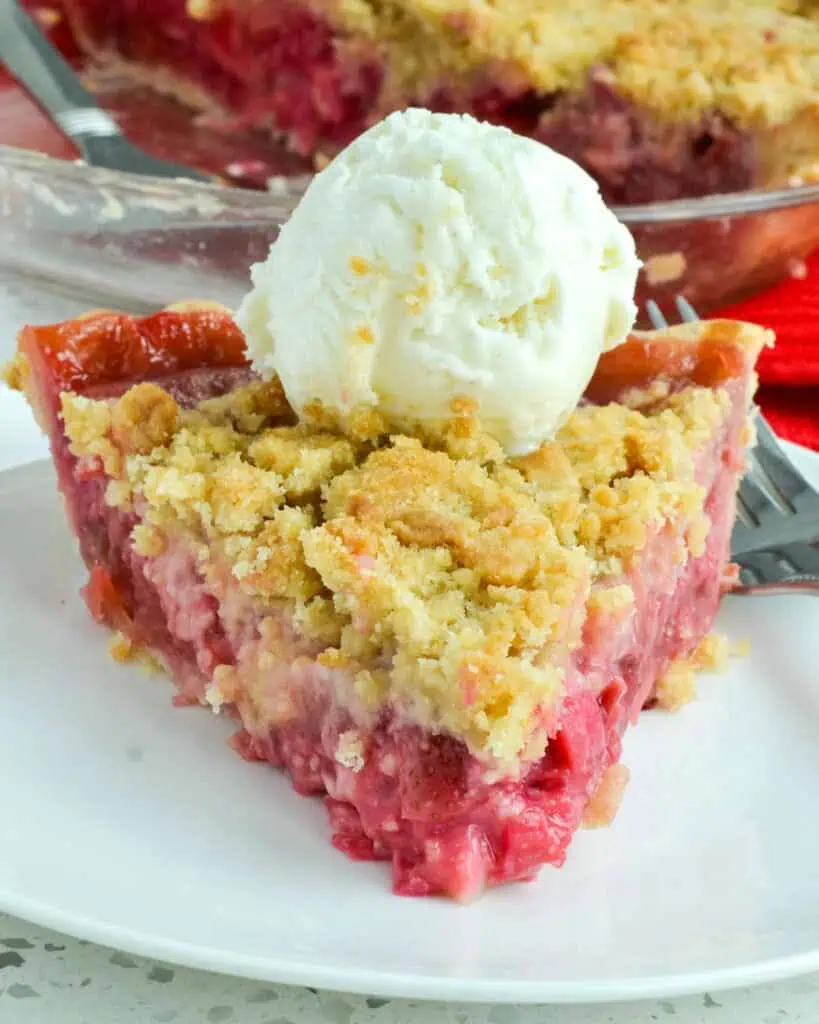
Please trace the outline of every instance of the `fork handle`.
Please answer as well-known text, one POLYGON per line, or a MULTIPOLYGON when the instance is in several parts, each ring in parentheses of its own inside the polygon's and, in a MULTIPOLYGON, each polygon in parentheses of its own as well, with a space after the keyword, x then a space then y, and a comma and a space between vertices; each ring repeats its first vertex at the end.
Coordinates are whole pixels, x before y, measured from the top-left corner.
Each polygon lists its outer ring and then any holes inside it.
POLYGON ((731 593, 741 596, 763 597, 799 594, 808 594, 819 597, 819 578, 815 577, 802 578, 782 581, 775 583, 750 584, 737 586, 731 593))
POLYGON ((121 134, 116 122, 98 106, 94 97, 84 86, 77 75, 44 35, 32 19, 15 0, 0 0, 0 58, 14 77, 45 111, 61 132, 85 151, 85 140, 92 137, 107 137, 121 134))

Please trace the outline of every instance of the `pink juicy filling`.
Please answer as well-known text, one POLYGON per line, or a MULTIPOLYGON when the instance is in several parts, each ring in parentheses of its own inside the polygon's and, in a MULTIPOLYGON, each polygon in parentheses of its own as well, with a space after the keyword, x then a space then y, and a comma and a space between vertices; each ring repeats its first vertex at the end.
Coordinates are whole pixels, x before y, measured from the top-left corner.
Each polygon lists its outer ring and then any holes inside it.
MULTIPOLYGON (((712 523, 703 554, 678 565, 679 541, 667 532, 656 535, 629 581, 635 591, 635 610, 622 620, 588 619, 583 642, 567 670, 565 697, 545 753, 517 779, 488 781, 484 768, 459 739, 414 725, 394 706, 373 715, 358 713, 344 697, 348 681, 316 662, 317 649, 281 620, 277 648, 261 639, 257 612, 235 585, 216 597, 183 544, 172 545, 160 558, 146 559, 136 554, 129 539, 134 517, 104 505, 105 478, 76 462, 61 436, 54 441, 55 463, 86 562, 93 567, 87 597, 93 614, 127 631, 162 658, 180 690, 180 703, 205 703, 205 691, 218 665, 236 666, 238 686, 225 710, 241 723, 233 743, 242 755, 286 770, 299 794, 322 796, 329 812, 333 845, 354 859, 391 861, 394 891, 406 895, 444 894, 466 901, 496 883, 532 879, 543 864, 561 865, 585 807, 607 769, 620 758, 622 733, 651 699, 656 683, 672 660, 692 652, 710 628, 721 597, 721 578, 734 516, 735 452, 741 405, 711 449, 700 454, 703 481, 709 488, 707 507, 712 523), (244 684, 271 695, 267 718, 242 690, 244 684), (360 745, 361 759, 352 765, 337 756, 352 733, 360 745), (113 586, 116 607, 99 591, 100 571, 113 586), (275 661, 260 681, 258 656, 263 650, 275 661)), ((172 387, 178 398, 200 398, 208 380, 200 374, 172 387)))

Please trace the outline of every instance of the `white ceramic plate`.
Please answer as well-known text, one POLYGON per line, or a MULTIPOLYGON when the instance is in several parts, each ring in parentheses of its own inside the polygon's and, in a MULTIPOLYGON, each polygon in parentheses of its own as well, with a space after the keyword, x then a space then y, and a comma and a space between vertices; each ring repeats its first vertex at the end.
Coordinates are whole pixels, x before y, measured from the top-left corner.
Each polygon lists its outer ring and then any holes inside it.
MULTIPOLYGON (((718 625, 731 639, 752 638, 753 652, 726 675, 702 678, 700 699, 678 714, 647 713, 628 737, 624 755, 633 777, 621 812, 611 830, 579 834, 563 871, 546 870, 536 884, 507 887, 466 908, 442 901, 393 897, 385 865, 353 863, 331 849, 322 805, 295 796, 282 776, 262 766, 245 764, 225 746, 231 725, 199 710, 173 710, 170 683, 109 661, 104 633, 91 623, 76 593, 84 576, 63 520, 49 465, 38 463, 0 473, 0 624, 3 658, 0 674, 0 784, 1 788, 0 909, 67 932, 161 959, 264 979, 385 995, 513 1002, 591 1001, 680 994, 768 980, 819 969, 819 601, 808 597, 727 600, 718 625)), ((819 458, 799 450, 798 462, 819 483, 819 458)))

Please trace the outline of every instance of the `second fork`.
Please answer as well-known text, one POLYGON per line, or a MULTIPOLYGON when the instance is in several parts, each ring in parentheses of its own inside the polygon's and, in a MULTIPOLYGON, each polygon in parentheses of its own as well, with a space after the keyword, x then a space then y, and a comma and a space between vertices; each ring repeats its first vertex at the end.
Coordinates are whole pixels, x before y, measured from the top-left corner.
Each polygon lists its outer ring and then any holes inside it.
MULTIPOLYGON (((731 553, 740 568, 741 591, 746 593, 803 590, 819 593, 819 549, 815 546, 819 538, 819 495, 786 455, 773 431, 757 409, 756 422, 757 442, 750 454, 748 471, 740 484, 737 499, 739 517, 732 532, 731 553)), ((651 300, 645 304, 647 314, 655 329, 667 328, 668 322, 657 304, 651 300)), ((675 302, 680 321, 693 322, 699 319, 691 304, 681 295, 675 302)))

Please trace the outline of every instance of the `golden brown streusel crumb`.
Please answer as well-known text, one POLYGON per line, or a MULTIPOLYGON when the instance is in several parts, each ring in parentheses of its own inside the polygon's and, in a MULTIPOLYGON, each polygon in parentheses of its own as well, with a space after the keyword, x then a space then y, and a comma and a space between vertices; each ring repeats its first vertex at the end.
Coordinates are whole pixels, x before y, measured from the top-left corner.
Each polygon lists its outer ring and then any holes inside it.
POLYGON ((107 486, 105 496, 106 504, 110 507, 124 509, 129 507, 132 501, 133 493, 129 483, 125 480, 121 479, 111 479, 107 486))
POLYGON ((158 557, 166 550, 166 540, 161 531, 147 523, 139 523, 134 526, 131 536, 135 552, 144 557, 158 557))
POLYGON ((256 434, 263 426, 295 423, 295 415, 287 400, 282 385, 277 376, 265 381, 255 381, 241 388, 222 396, 201 402, 197 408, 198 413, 216 424, 229 420, 237 431, 247 434, 256 434))
POLYGON ((618 398, 619 404, 635 409, 646 411, 657 404, 666 400, 671 392, 671 385, 668 380, 658 379, 645 387, 628 389, 618 398))
POLYGON ((318 400, 307 404, 303 411, 303 422, 316 430, 346 435, 358 442, 375 441, 387 432, 387 423, 381 414, 374 408, 367 406, 358 407, 345 415, 324 406, 318 400))
MULTIPOLYGON (((132 440, 118 447, 114 424, 125 423, 144 390, 109 403, 64 397, 66 431, 76 454, 104 457, 114 469, 109 500, 134 504, 144 524, 133 539, 146 552, 157 536, 183 535, 206 550, 215 574, 227 573, 236 587, 268 606, 285 604, 297 629, 318 644, 320 664, 346 674, 363 706, 375 707, 389 698, 418 720, 461 736, 476 754, 496 764, 511 764, 546 740, 544 710, 558 706, 566 663, 580 641, 586 613, 620 617, 630 610, 634 596, 622 576, 654 530, 673 520, 683 556, 686 543, 694 546, 705 491, 695 477, 694 451, 709 439, 728 411, 722 393, 693 386, 644 408, 580 406, 551 441, 526 458, 508 459, 480 430, 472 409, 458 407, 446 429, 416 436, 383 434, 384 423, 369 422, 351 436, 326 417, 295 425, 273 390, 256 383, 191 410, 177 409, 173 434, 149 451, 134 452, 132 440), (389 651, 390 672, 378 664, 389 651)), ((667 698, 674 691, 673 672, 664 685, 667 698)), ((154 395, 151 408, 165 405, 154 395)))
POLYGON ((696 675, 693 660, 681 658, 671 663, 657 685, 655 695, 658 706, 666 710, 675 711, 693 700, 696 695, 696 675))
POLYGON ((555 442, 544 445, 539 452, 501 467, 505 479, 510 480, 510 467, 516 468, 533 488, 537 500, 552 521, 562 544, 580 544, 595 560, 598 573, 616 573, 627 567, 644 545, 649 531, 664 520, 680 518, 685 524, 697 523, 690 532, 695 545, 702 539, 701 521, 704 490, 695 478, 694 451, 709 439, 728 411, 728 395, 705 388, 690 387, 643 411, 618 404, 579 407, 558 432, 555 442))
POLYGON ((725 637, 715 633, 706 636, 697 649, 693 657, 694 663, 697 669, 708 671, 722 672, 726 670, 730 659, 747 657, 750 652, 751 646, 749 639, 730 641, 725 637))
POLYGON ((420 421, 414 420, 389 420, 376 409, 369 406, 359 406, 345 414, 326 408, 318 401, 311 402, 304 408, 303 421, 313 430, 345 435, 357 444, 378 444, 391 435, 417 437, 426 447, 447 452, 453 459, 474 459, 484 464, 501 461, 505 458, 501 446, 481 429, 477 404, 469 398, 455 398, 451 404, 451 415, 448 419, 420 421))
POLYGON ((559 661, 578 640, 577 605, 589 588, 589 563, 584 551, 560 546, 551 523, 528 495, 499 486, 478 463, 451 460, 445 453, 428 451, 416 440, 400 437, 392 447, 375 451, 357 468, 334 479, 326 491, 323 524, 305 535, 302 542, 307 563, 317 570, 325 587, 335 595, 336 609, 349 615, 365 634, 376 632, 379 642, 396 645, 392 684, 397 697, 419 714, 429 706, 439 722, 501 759, 512 758, 524 741, 533 709, 557 697, 560 681, 559 661), (539 664, 537 654, 551 641, 553 663, 539 664))
POLYGON ((585 808, 583 818, 583 826, 588 829, 607 827, 612 823, 621 805, 624 793, 630 777, 629 769, 620 762, 612 765, 605 771, 601 780, 585 808))
POLYGON ((718 634, 712 633, 705 637, 699 645, 693 656, 693 661, 696 667, 700 669, 720 672, 726 669, 730 655, 730 646, 727 639, 718 634))
POLYGON ((153 383, 145 382, 132 387, 112 406, 111 417, 112 440, 124 455, 148 454, 155 448, 168 444, 176 430, 179 414, 177 403, 165 390, 153 383))
POLYGON ((265 470, 275 471, 285 478, 285 495, 287 500, 294 503, 317 496, 322 484, 345 470, 353 467, 356 463, 357 447, 347 438, 324 432, 307 432, 302 426, 261 433, 248 447, 248 456, 255 465, 265 470))
POLYGON ((109 638, 109 651, 114 660, 123 663, 130 661, 133 655, 133 644, 130 638, 120 632, 116 632, 109 638))
POLYGON ((22 352, 18 352, 10 361, 3 366, 2 371, 2 380, 11 390, 23 391, 30 371, 28 361, 22 352))
POLYGON ((110 407, 107 402, 92 400, 76 394, 66 392, 61 395, 61 413, 72 453, 79 458, 100 459, 106 472, 112 476, 116 476, 121 472, 122 455, 113 440, 111 433, 112 420, 110 407))
POLYGON ((712 633, 704 638, 690 657, 678 659, 669 668, 657 687, 656 696, 658 705, 668 710, 676 710, 693 699, 696 694, 696 675, 697 671, 724 672, 727 668, 729 659, 734 656, 743 656, 748 650, 748 644, 733 644, 724 637, 716 633, 712 633))
POLYGON ((315 526, 315 517, 310 509, 282 507, 266 520, 257 534, 252 536, 239 533, 226 537, 223 549, 233 567, 233 573, 248 593, 258 597, 288 599, 306 605, 321 593, 322 585, 319 576, 305 565, 301 545, 301 536, 315 526))
POLYGON ((111 636, 108 646, 111 656, 120 663, 135 663, 147 673, 154 674, 161 672, 162 667, 158 660, 148 651, 134 643, 127 635, 118 631, 111 636))
POLYGON ((710 521, 704 511, 691 517, 686 535, 687 548, 692 556, 698 557, 705 552, 708 534, 710 531, 710 521))
POLYGON ((240 690, 236 677, 236 670, 233 666, 225 665, 219 665, 214 669, 212 677, 212 685, 215 691, 212 696, 216 696, 217 691, 222 702, 232 702, 239 696, 240 690))
POLYGON ((645 108, 667 118, 687 122, 716 110, 746 126, 776 126, 815 106, 819 82, 819 17, 815 11, 788 0, 580 0, 568 4, 557 0, 504 0, 466 4, 461 0, 394 0, 388 4, 365 0, 341 0, 330 13, 344 28, 373 40, 387 54, 384 105, 409 97, 423 101, 427 91, 445 79, 462 80, 491 65, 496 76, 506 75, 512 88, 525 86, 544 94, 582 88, 590 70, 645 108))
POLYGON ((336 649, 341 642, 344 624, 334 606, 332 599, 329 595, 320 594, 305 602, 296 602, 293 613, 293 622, 297 630, 311 638, 320 645, 330 649, 336 649))
POLYGON ((589 597, 588 608, 588 615, 602 614, 611 620, 621 619, 630 612, 634 605, 634 592, 629 584, 619 584, 611 586, 598 586, 589 597))

